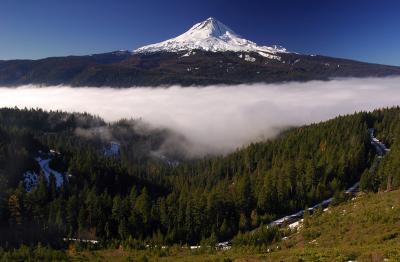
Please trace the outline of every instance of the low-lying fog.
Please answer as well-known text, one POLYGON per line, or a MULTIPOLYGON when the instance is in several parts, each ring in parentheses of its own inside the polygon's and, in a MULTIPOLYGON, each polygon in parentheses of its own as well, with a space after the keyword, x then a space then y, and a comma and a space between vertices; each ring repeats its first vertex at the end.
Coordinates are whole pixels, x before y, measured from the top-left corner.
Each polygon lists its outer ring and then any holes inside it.
POLYGON ((320 81, 314 81, 302 83, 262 84, 226 86, 191 87, 147 88, 114 89, 110 88, 76 88, 55 86, 51 87, 23 86, 16 88, 6 88, 0 87, 0 107, 39 107, 45 109, 61 110, 79 112, 85 111, 100 116, 109 121, 117 120, 121 118, 141 118, 156 127, 167 127, 184 135, 194 145, 193 152, 198 155, 206 153, 226 153, 250 142, 272 137, 285 127, 305 124, 328 119, 338 115, 400 104, 400 77, 390 78, 339 79, 326 82, 320 81))

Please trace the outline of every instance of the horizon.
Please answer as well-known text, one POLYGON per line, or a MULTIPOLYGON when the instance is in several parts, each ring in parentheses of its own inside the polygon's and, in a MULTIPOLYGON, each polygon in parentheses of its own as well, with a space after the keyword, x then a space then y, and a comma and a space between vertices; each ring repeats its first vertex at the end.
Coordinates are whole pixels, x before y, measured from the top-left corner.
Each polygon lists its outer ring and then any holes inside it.
POLYGON ((76 55, 86 55, 124 50, 132 51, 142 46, 160 42, 177 36, 187 31, 191 26, 212 16, 226 25, 239 35, 260 45, 280 45, 290 51, 309 55, 314 54, 374 63, 400 66, 400 53, 396 50, 400 43, 400 37, 394 33, 400 20, 396 13, 400 4, 395 1, 389 1, 379 7, 372 1, 354 1, 350 3, 337 2, 333 3, 320 3, 316 1, 307 1, 300 3, 285 1, 278 3, 273 2, 251 1, 251 4, 233 3, 224 0, 216 1, 204 1, 194 10, 188 5, 183 6, 177 1, 166 3, 160 1, 142 2, 133 4, 128 1, 120 1, 116 3, 104 1, 97 5, 86 2, 72 1, 53 4, 51 0, 41 0, 34 3, 5 1, 0 12, 3 24, 0 28, 0 60, 23 59, 40 59, 48 57, 76 55), (265 15, 265 10, 274 10, 273 14, 265 15), (131 13, 139 7, 141 12, 131 13), (283 14, 275 11, 284 10, 283 14))

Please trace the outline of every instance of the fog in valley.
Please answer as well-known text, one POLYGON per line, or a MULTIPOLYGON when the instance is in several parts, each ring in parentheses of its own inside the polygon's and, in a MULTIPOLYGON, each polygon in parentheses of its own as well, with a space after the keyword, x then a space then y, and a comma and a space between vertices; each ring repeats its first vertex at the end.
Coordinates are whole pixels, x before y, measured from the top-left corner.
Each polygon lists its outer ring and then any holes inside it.
MULTIPOLYGON (((336 116, 362 110, 371 110, 400 104, 400 77, 390 78, 339 79, 328 81, 315 81, 300 83, 295 82, 279 84, 261 84, 226 86, 186 87, 173 86, 166 88, 137 87, 125 89, 54 86, 44 87, 30 85, 13 88, 0 87, 0 107, 41 108, 48 110, 62 110, 70 112, 86 112, 103 117, 106 121, 113 121, 123 118, 141 118, 151 126, 157 128, 168 128, 186 137, 191 146, 190 151, 192 155, 199 156, 206 154, 224 154, 251 142, 274 137, 284 128, 322 121, 336 116)), ((175 138, 174 143, 180 143, 175 138)))

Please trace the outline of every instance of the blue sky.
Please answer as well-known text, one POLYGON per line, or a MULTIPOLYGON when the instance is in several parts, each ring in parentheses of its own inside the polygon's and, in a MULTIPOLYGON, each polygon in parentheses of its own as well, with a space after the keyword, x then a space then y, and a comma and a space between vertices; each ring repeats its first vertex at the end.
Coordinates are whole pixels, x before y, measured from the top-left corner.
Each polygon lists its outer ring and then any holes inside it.
POLYGON ((158 0, 134 1, 112 0, 71 0, 67 1, 55 0, 0 0, 0 59, 29 58, 39 58, 51 56, 78 55, 104 52, 122 49, 131 50, 146 44, 157 42, 173 37, 185 31, 195 23, 212 16, 230 27, 237 33, 260 44, 279 44, 292 51, 309 54, 320 54, 386 64, 400 65, 400 1, 374 1, 364 0, 328 1, 306 0, 256 1, 200 0, 196 1, 158 0))

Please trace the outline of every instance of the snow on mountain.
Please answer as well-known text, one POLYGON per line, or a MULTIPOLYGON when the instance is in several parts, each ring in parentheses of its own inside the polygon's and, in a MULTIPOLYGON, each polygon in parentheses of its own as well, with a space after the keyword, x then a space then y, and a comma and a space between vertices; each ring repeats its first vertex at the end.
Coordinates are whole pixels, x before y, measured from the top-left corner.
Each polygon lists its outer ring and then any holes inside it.
POLYGON ((141 47, 133 51, 137 53, 168 52, 188 51, 187 56, 191 54, 191 51, 197 49, 214 52, 234 51, 235 52, 255 52, 267 58, 281 60, 279 53, 285 53, 287 52, 285 48, 277 46, 260 46, 253 42, 246 39, 242 38, 225 25, 214 18, 211 17, 204 21, 196 24, 186 32, 174 38, 162 42, 141 47))

